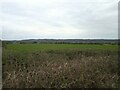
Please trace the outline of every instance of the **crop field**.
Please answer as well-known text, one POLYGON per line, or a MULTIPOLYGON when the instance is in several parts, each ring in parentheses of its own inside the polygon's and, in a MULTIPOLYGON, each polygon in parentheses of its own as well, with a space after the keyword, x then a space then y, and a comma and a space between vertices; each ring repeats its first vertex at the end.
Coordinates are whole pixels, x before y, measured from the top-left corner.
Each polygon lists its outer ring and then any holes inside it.
POLYGON ((117 88, 118 86, 118 78, 119 80, 118 71, 118 47, 117 45, 105 44, 101 45, 95 44, 6 44, 3 48, 3 55, 2 59, 3 69, 3 88, 117 88))

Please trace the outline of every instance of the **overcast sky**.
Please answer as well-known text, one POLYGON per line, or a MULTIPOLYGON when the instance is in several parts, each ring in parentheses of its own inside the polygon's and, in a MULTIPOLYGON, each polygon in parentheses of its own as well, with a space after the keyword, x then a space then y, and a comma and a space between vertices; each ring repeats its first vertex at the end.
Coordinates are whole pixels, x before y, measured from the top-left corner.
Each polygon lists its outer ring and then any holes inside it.
POLYGON ((31 39, 117 39, 118 37, 118 0, 3 0, 1 1, 0 14, 1 19, 0 22, 0 31, 2 31, 2 36, 1 38, 5 40, 10 40, 31 39))

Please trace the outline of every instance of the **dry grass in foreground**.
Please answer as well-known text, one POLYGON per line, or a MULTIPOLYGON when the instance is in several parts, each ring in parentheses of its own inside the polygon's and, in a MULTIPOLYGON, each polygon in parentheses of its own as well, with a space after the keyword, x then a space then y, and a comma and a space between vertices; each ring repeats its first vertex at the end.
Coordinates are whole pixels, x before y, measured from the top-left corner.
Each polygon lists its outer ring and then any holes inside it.
POLYGON ((7 51, 3 53, 3 88, 51 88, 99 88, 117 88, 118 83, 118 79, 117 70, 118 69, 117 64, 117 54, 113 52, 108 51, 104 52, 98 51, 82 51, 78 50, 68 51, 56 51, 50 50, 52 51, 48 51, 25 53, 21 53, 17 52, 15 53, 11 51, 7 51))

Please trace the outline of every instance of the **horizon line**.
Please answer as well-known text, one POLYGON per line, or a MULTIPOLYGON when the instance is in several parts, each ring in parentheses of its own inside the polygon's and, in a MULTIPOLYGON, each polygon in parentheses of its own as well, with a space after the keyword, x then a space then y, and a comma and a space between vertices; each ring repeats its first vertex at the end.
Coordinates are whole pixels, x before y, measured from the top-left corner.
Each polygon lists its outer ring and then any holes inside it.
POLYGON ((113 38, 107 39, 109 38, 104 39, 96 38, 97 39, 92 38, 88 39, 89 38, 81 39, 76 38, 78 39, 73 38, 69 39, 68 38, 62 39, 63 38, 57 39, 58 38, 54 39, 51 39, 53 38, 49 39, 45 38, 37 39, 29 38, 31 39, 12 39, 14 40, 6 39, 0 39, 2 41, 16 41, 29 40, 46 40, 44 39, 49 40, 119 40, 119 38, 113 38))

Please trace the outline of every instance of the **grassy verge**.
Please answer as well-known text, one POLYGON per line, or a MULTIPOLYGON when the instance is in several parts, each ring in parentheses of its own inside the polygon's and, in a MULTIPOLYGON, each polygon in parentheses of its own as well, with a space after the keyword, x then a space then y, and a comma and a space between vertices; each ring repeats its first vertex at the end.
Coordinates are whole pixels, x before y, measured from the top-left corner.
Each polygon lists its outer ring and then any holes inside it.
POLYGON ((86 45, 88 46, 82 45, 68 45, 66 44, 61 46, 56 44, 49 44, 45 45, 45 44, 40 45, 36 44, 27 45, 21 44, 23 45, 18 44, 20 45, 9 45, 4 49, 3 50, 3 88, 9 87, 10 89, 11 87, 18 88, 42 88, 40 87, 49 88, 73 88, 77 87, 82 88, 116 88, 118 84, 118 70, 118 65, 117 50, 116 46, 112 45, 107 45, 109 46, 103 45, 97 45, 99 46, 93 45, 86 45))

